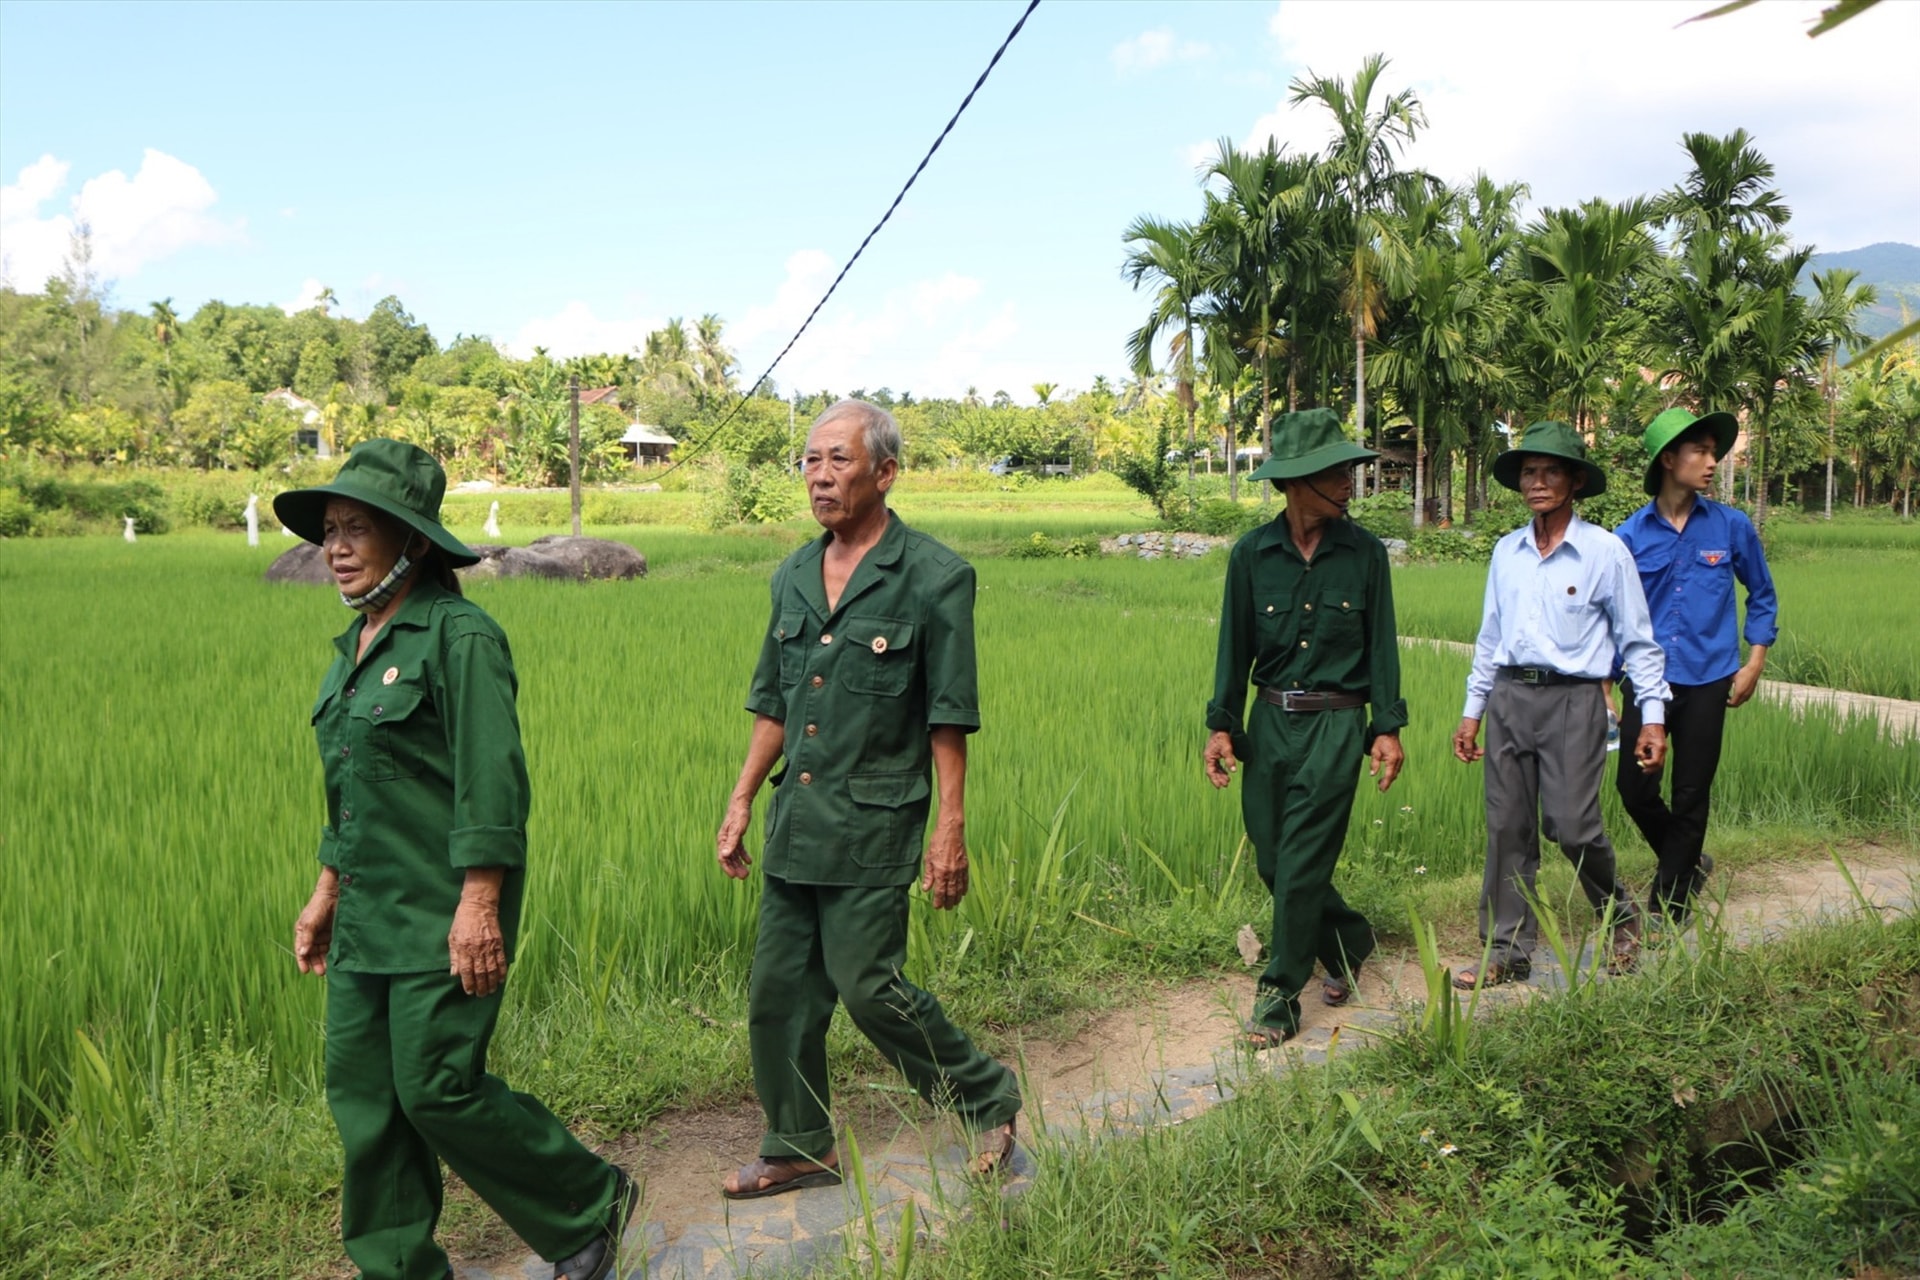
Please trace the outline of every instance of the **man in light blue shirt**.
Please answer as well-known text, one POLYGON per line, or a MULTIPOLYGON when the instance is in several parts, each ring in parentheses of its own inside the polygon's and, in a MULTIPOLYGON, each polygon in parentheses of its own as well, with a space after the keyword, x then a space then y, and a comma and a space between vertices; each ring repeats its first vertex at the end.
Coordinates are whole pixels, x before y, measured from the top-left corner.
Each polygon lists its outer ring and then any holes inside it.
POLYGON ((1632 557, 1617 537, 1575 515, 1573 500, 1605 492, 1605 474, 1587 459, 1584 440, 1566 424, 1542 421, 1528 427, 1517 444, 1491 464, 1495 480, 1523 495, 1534 519, 1500 540, 1493 552, 1462 720, 1454 738, 1454 754, 1466 764, 1484 759, 1488 854, 1478 917, 1486 960, 1455 979, 1463 989, 1527 978, 1538 926, 1532 909, 1542 833, 1562 847, 1594 909, 1612 917, 1612 973, 1629 972, 1636 961, 1640 931, 1638 907, 1617 877, 1615 852, 1602 826, 1599 791, 1606 758, 1607 711, 1602 685, 1621 654, 1643 721, 1633 752, 1639 768, 1657 773, 1664 759, 1664 657, 1653 637, 1647 605, 1632 557), (1485 750, 1476 745, 1483 718, 1488 728, 1485 750))
MULTIPOLYGON (((1759 536, 1745 513, 1705 498, 1719 463, 1738 437, 1738 420, 1724 411, 1699 417, 1677 406, 1659 414, 1642 437, 1650 461, 1642 487, 1653 500, 1629 517, 1616 532, 1634 558, 1654 617, 1654 632, 1666 655, 1671 696, 1666 723, 1676 752, 1671 767, 1671 804, 1662 797, 1661 777, 1621 763, 1615 782, 1624 807, 1659 859, 1649 906, 1655 920, 1680 925, 1713 862, 1703 853, 1712 784, 1718 767, 1726 713, 1752 697, 1777 634, 1777 601, 1759 536), (1747 589, 1745 636, 1750 651, 1741 662, 1735 580, 1747 589)), ((1622 732, 1638 727, 1632 705, 1623 709, 1622 732)))

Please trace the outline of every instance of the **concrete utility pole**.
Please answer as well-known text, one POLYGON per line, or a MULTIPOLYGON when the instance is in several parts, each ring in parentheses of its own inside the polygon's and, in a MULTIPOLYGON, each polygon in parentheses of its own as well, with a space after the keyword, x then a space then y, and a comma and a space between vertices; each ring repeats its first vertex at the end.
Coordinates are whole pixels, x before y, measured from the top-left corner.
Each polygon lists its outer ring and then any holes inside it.
POLYGON ((574 374, 569 378, 570 406, 569 462, 572 536, 578 537, 582 535, 580 470, 579 453, 579 399, 580 389, 578 375, 574 374))

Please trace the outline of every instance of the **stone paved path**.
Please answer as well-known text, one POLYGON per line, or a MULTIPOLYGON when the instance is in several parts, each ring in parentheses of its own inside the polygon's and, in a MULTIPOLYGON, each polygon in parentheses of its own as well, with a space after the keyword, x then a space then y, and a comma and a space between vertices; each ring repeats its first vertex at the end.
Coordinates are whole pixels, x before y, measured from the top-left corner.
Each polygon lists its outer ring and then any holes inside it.
MULTIPOLYGON (((973 1202, 973 1190, 961 1172, 966 1155, 946 1130, 910 1135, 867 1158, 865 1203, 850 1184, 731 1204, 714 1192, 711 1215, 670 1235, 659 1223, 637 1221, 626 1236, 620 1275, 625 1280, 725 1280, 803 1273, 815 1262, 842 1257, 868 1240, 868 1213, 883 1248, 895 1238, 903 1210, 911 1199, 918 1233, 973 1202)), ((1154 1068, 1129 1085, 1061 1100, 1033 1096, 1024 1122, 1059 1140, 1104 1140, 1139 1132, 1146 1127, 1183 1122, 1231 1098, 1250 1073, 1308 1069, 1323 1064, 1344 1038, 1349 1047, 1390 1029, 1425 997, 1417 970, 1403 966, 1384 984, 1369 966, 1360 995, 1368 1002, 1319 1019, 1282 1050, 1254 1056, 1231 1046, 1230 1010, 1222 1008, 1219 1047, 1203 1061, 1154 1068)), ((1833 864, 1803 864, 1724 873, 1709 882, 1706 897, 1716 904, 1722 925, 1741 943, 1764 941, 1793 928, 1859 910, 1855 888, 1833 864), (1754 891, 1742 892, 1741 880, 1754 881, 1754 891)), ((1920 860, 1870 848, 1847 857, 1857 893, 1881 912, 1913 911, 1920 880, 1920 860)), ((1480 1005, 1488 1011, 1565 988, 1567 976, 1549 955, 1537 954, 1531 981, 1482 992, 1480 1005)), ((547 1280, 552 1266, 529 1257, 516 1266, 460 1268, 462 1280, 547 1280)), ((1033 1162, 1022 1149, 1005 1194, 1016 1195, 1031 1181, 1033 1162)), ((1590 950, 1578 962, 1583 970, 1593 969, 1590 950)))

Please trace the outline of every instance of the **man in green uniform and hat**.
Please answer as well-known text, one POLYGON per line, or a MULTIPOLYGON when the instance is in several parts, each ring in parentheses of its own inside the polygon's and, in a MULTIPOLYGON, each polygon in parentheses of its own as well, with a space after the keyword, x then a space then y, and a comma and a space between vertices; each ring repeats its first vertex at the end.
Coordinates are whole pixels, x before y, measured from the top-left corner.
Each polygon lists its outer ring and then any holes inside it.
MULTIPOLYGON (((1670 744, 1671 804, 1662 797, 1661 777, 1620 760, 1615 783, 1624 806, 1656 855, 1658 865, 1650 897, 1655 919, 1679 925, 1713 863, 1704 848, 1711 788, 1718 767, 1726 714, 1752 697, 1777 634, 1777 604, 1771 576, 1757 532, 1745 513, 1706 498, 1720 460, 1729 453, 1738 435, 1738 420, 1724 411, 1699 416, 1676 406, 1655 417, 1642 437, 1649 460, 1642 487, 1651 500, 1615 530, 1633 556, 1652 612, 1655 636, 1666 654, 1666 678, 1673 694, 1665 715, 1670 744), (1746 587, 1745 635, 1750 652, 1741 660, 1734 581, 1746 587)), ((1628 686, 1621 733, 1637 733, 1638 715, 1628 686)))
POLYGON ((904 977, 910 885, 919 873, 932 799, 930 773, 938 774, 938 817, 919 879, 937 909, 952 908, 968 890, 963 808, 968 735, 979 728, 973 629, 974 571, 963 559, 890 513, 885 498, 898 473, 902 437, 891 415, 859 400, 829 406, 810 429, 803 464, 812 514, 827 532, 786 559, 773 575, 771 612, 746 704, 755 717, 748 753, 717 836, 718 863, 729 877, 746 879, 751 860, 743 844, 757 790, 784 757, 770 806, 758 932, 749 989, 750 1052, 767 1127, 758 1158, 738 1170, 722 1188, 729 1198, 759 1197, 839 1181, 824 1042, 837 998, 857 1026, 929 1102, 954 1109, 979 1144, 973 1171, 992 1174, 1010 1168, 1020 1096, 1013 1072, 978 1049, 947 1017, 937 1000, 904 977))
POLYGON ((1404 761, 1398 734, 1405 724, 1388 556, 1380 540, 1344 517, 1353 491, 1353 465, 1378 455, 1349 441, 1333 411, 1318 409, 1280 415, 1273 424, 1273 457, 1249 476, 1283 487, 1287 503, 1281 515, 1238 540, 1229 556, 1220 621, 1213 696, 1207 707, 1205 769, 1215 788, 1225 788, 1243 762, 1242 811, 1261 877, 1273 893, 1270 960, 1260 979, 1247 1038, 1257 1049, 1276 1046, 1299 1031, 1301 994, 1319 961, 1325 971, 1323 998, 1328 1005, 1346 1004, 1356 990, 1358 970, 1375 945, 1370 922, 1346 903, 1332 881, 1350 818, 1360 762, 1368 758, 1380 792, 1390 788, 1404 761), (1249 679, 1256 695, 1249 710, 1249 679))
POLYGON ((1453 752, 1465 764, 1484 760, 1487 855, 1478 920, 1486 961, 1457 975, 1457 986, 1492 985, 1527 978, 1538 929, 1533 905, 1542 834, 1560 845, 1591 905, 1612 923, 1610 971, 1624 972, 1634 965, 1640 932, 1637 906, 1616 875, 1616 856, 1603 828, 1599 791, 1606 758, 1607 711, 1602 685, 1620 654, 1643 722, 1633 755, 1637 768, 1657 772, 1665 753, 1663 656, 1653 637, 1646 603, 1631 555, 1617 537, 1575 514, 1573 501, 1605 492, 1606 475, 1586 457, 1585 441, 1566 423, 1536 422, 1490 468, 1495 481, 1522 494, 1533 518, 1501 539, 1492 552, 1478 636, 1453 752), (1483 718, 1488 732, 1484 751, 1476 744, 1483 718))

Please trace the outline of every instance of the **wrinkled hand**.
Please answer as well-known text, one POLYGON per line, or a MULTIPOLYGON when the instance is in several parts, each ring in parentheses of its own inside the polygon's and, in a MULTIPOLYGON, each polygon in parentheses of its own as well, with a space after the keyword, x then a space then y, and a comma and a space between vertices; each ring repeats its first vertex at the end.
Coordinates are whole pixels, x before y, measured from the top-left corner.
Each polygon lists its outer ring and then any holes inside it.
POLYGON ((1384 794, 1400 774, 1404 760, 1404 752, 1397 733, 1383 733, 1376 736, 1370 750, 1370 775, 1378 778, 1377 789, 1384 794))
POLYGON ((1634 754, 1642 773, 1657 774, 1662 768, 1667 751, 1667 737, 1664 725, 1643 725, 1636 743, 1634 754))
POLYGON ((1227 731, 1214 731, 1209 738, 1204 751, 1205 770, 1210 781, 1218 790, 1230 785, 1232 773, 1240 767, 1233 750, 1231 736, 1227 731))
POLYGON ((751 800, 734 797, 730 800, 716 839, 716 858, 721 869, 731 879, 747 879, 752 860, 742 843, 751 821, 751 800))
POLYGON ((326 974, 326 958, 332 939, 338 895, 317 888, 295 924, 293 952, 301 974, 326 974))
POLYGON ((1737 708, 1749 700, 1755 694, 1761 675, 1761 671, 1749 665, 1740 667, 1733 676, 1726 705, 1730 708, 1737 708))
POLYGON ((1484 750, 1477 743, 1481 720, 1473 717, 1463 717, 1453 737, 1452 744, 1455 757, 1465 763, 1475 763, 1484 757, 1484 750))
POLYGON ((504 982, 507 968, 503 936, 496 906, 463 898, 456 909, 449 936, 450 972, 460 977, 463 992, 471 996, 488 996, 498 990, 504 982))
POLYGON ((921 888, 930 894, 933 907, 944 910, 956 906, 966 895, 969 885, 969 863, 965 847, 963 826, 942 821, 937 825, 926 854, 921 888))

